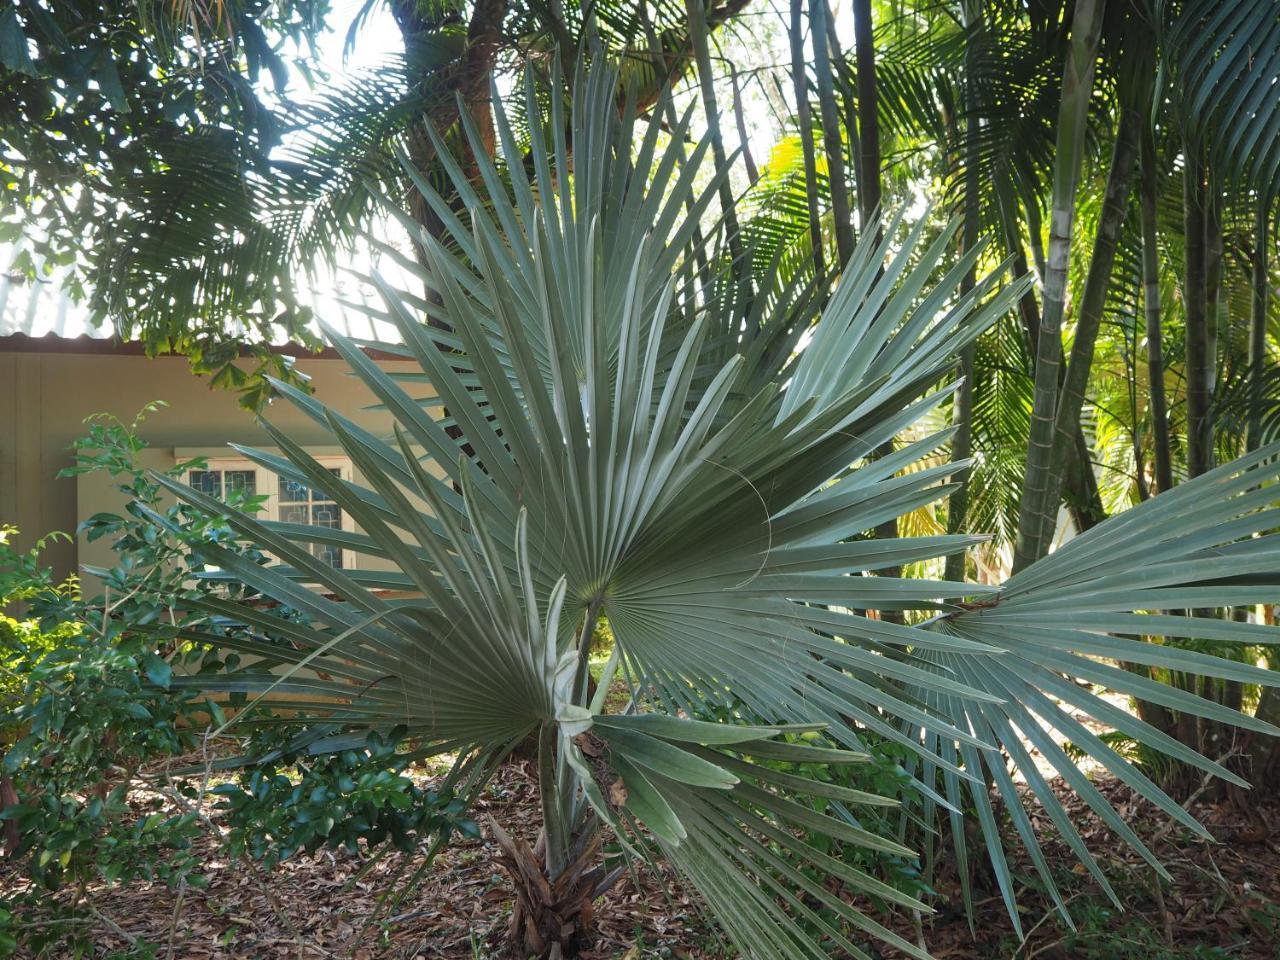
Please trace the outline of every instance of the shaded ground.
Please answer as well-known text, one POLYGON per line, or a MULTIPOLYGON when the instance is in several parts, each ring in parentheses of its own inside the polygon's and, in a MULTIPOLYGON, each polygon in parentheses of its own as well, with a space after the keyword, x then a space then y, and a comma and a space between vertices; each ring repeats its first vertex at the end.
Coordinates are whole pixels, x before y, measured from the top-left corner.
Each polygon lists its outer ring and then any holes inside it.
MULTIPOLYGON (((1114 780, 1098 783, 1169 868, 1174 882, 1157 888, 1153 871, 1071 800, 1067 801, 1089 845, 1100 854, 1124 906, 1118 911, 1074 863, 1063 844, 1046 848, 1078 926, 1074 934, 1050 915, 1024 854, 1013 859, 1027 941, 1019 944, 995 887, 978 876, 976 938, 962 915, 955 878, 938 880, 939 912, 917 932, 908 916, 894 918, 893 925, 913 941, 920 934, 938 960, 1104 960, 1280 960, 1280 829, 1280 800, 1270 797, 1252 817, 1203 803, 1194 809, 1220 843, 1208 844, 1174 828, 1114 780)), ((387 856, 361 876, 362 860, 339 851, 291 860, 268 875, 243 862, 227 863, 212 835, 203 841, 210 887, 178 895, 164 887, 93 891, 98 957, 129 948, 128 937, 153 947, 153 956, 205 960, 247 958, 383 960, 492 957, 510 911, 505 876, 493 866, 493 847, 485 840, 461 842, 444 853, 416 891, 400 903, 379 902, 415 869, 399 855, 387 856)), ((601 936, 589 960, 639 960, 642 956, 706 960, 733 957, 672 878, 642 873, 624 880, 600 906, 601 936)), ((514 764, 496 781, 480 809, 531 837, 536 829, 537 807, 526 769, 514 764)), ((868 946, 868 953, 889 960, 900 955, 868 946)), ((14 881, 0 872, 0 891, 14 881)))

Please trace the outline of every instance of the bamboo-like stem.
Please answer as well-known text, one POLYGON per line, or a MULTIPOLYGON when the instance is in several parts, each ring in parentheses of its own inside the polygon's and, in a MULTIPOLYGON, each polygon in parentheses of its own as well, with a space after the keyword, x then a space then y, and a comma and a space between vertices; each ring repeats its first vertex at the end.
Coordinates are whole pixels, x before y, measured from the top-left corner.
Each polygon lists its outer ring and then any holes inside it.
MULTIPOLYGON (((1223 324, 1221 295, 1224 246, 1221 219, 1221 192, 1212 167, 1206 170, 1205 195, 1205 365, 1206 414, 1211 418, 1213 414, 1213 398, 1216 388, 1218 345, 1220 328, 1223 324)), ((1213 467, 1215 458, 1212 443, 1213 430, 1211 422, 1206 425, 1208 467, 1213 467)))
MULTIPOLYGON (((702 103, 716 169, 723 170, 728 164, 720 122, 712 72, 705 10, 702 0, 685 0, 702 103)), ((742 277, 746 268, 744 261, 735 202, 731 186, 727 178, 721 178, 718 190, 735 277, 742 277)))
POLYGON ((789 34, 792 63, 792 77, 796 100, 796 115, 804 165, 806 198, 808 210, 810 240, 816 277, 825 276, 825 267, 817 186, 816 161, 804 43, 804 0, 791 0, 789 34))
POLYGON ((1027 470, 1021 497, 1013 568, 1015 573, 1042 556, 1048 545, 1041 536, 1041 507, 1049 480, 1062 353, 1061 330, 1064 311, 1076 192, 1082 163, 1088 105, 1091 97, 1104 0, 1078 0, 1073 17, 1070 46, 1065 65, 1057 129, 1057 145, 1050 216, 1050 233, 1035 371, 1035 382, 1028 449, 1027 470))
POLYGON ((1135 96, 1127 96, 1122 108, 1106 186, 1070 356, 1056 411, 1054 444, 1050 470, 1041 506, 1040 553, 1045 552, 1056 520, 1067 458, 1075 443, 1076 427, 1080 421, 1122 226, 1129 207, 1130 186, 1137 156, 1139 131, 1144 121, 1135 96))
POLYGON ((1148 387, 1154 452, 1156 488, 1158 492, 1165 492, 1173 487, 1171 443, 1165 383, 1161 306, 1157 217, 1158 190, 1154 136, 1148 123, 1144 122, 1140 138, 1140 204, 1142 224, 1144 317, 1147 348, 1148 387))
POLYGON ((826 20, 829 15, 826 0, 810 0, 811 29, 814 53, 814 64, 823 134, 823 140, 827 161, 838 261, 841 268, 853 253, 854 241, 850 203, 845 173, 844 147, 839 114, 834 94, 832 67, 826 37, 826 20))
POLYGON ((742 95, 737 68, 731 65, 730 72, 732 95, 732 103, 737 130, 741 146, 742 155, 748 178, 750 184, 754 185, 759 180, 759 170, 750 149, 749 137, 742 100, 742 95))
POLYGON ((1246 438, 1246 450, 1251 453, 1261 445, 1261 408, 1265 399, 1264 380, 1266 353, 1268 291, 1268 245, 1269 241, 1268 204, 1265 198, 1259 196, 1256 211, 1252 265, 1252 293, 1248 361, 1249 408, 1246 438))
MULTIPOLYGON (((964 156, 964 189, 962 249, 965 254, 977 246, 980 190, 978 147, 978 89, 974 81, 976 53, 973 34, 981 25, 981 8, 977 3, 967 2, 964 6, 966 41, 964 156)), ((952 443, 952 459, 958 461, 967 460, 972 455, 972 430, 976 344, 970 344, 961 352, 961 383, 955 397, 952 418, 956 431, 952 443)), ((951 534, 963 533, 968 505, 968 484, 970 471, 967 467, 956 479, 957 485, 948 502, 947 531, 951 534)), ((945 559, 945 579, 958 581, 964 580, 966 553, 954 553, 945 559)), ((976 282, 976 264, 965 273, 960 286, 961 296, 972 290, 976 282)))
POLYGON ((874 28, 870 0, 853 0, 852 6, 855 34, 855 53, 857 73, 859 159, 857 164, 858 194, 860 216, 864 231, 881 206, 881 167, 882 163, 878 121, 878 100, 874 45, 874 28))
POLYGON ((1186 322, 1187 440, 1187 470, 1189 478, 1199 476, 1209 469, 1207 434, 1208 416, 1206 264, 1205 233, 1204 166, 1199 145, 1187 147, 1184 171, 1185 269, 1184 306, 1186 322))
POLYGON ((860 187, 858 183, 861 148, 859 134, 858 105, 856 91, 856 71, 845 54, 840 43, 834 17, 829 3, 826 21, 826 33, 834 69, 834 79, 839 82, 844 109, 844 131, 851 161, 854 188, 861 197, 860 187))
MULTIPOLYGON (((1086 530, 1105 519, 1107 515, 1089 458, 1089 447, 1078 421, 1074 426, 1075 440, 1068 464, 1064 484, 1073 520, 1080 530, 1086 530)), ((1019 235, 1014 209, 1007 196, 1001 199, 1001 211, 1007 248, 1012 259, 1012 276, 1015 281, 1028 276, 1030 268, 1019 235)), ((1018 315, 1028 354, 1034 358, 1037 352, 1040 322, 1039 306, 1033 289, 1030 285, 1018 303, 1018 315)))

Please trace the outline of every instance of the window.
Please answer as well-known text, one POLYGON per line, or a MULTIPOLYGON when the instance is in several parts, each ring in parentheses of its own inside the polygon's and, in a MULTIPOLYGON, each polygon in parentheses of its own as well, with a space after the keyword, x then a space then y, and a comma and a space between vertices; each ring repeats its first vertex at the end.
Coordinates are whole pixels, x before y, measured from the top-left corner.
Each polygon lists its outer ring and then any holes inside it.
POLYGON ((189 471, 189 484, 196 490, 207 495, 220 499, 234 491, 238 491, 248 496, 256 495, 257 489, 257 471, 252 469, 224 470, 206 469, 189 471))
MULTIPOLYGON (((296 524, 337 529, 350 529, 348 519, 339 506, 324 491, 294 480, 279 476, 247 460, 207 460, 205 468, 189 470, 188 484, 201 493, 221 499, 236 491, 248 496, 265 494, 264 509, 261 518, 296 524)), ((312 543, 306 545, 312 554, 332 566, 339 568, 350 566, 350 561, 342 548, 329 544, 312 543)), ((318 457, 332 475, 341 478, 350 478, 350 468, 346 461, 336 457, 318 457)))
MULTIPOLYGON (((326 493, 291 479, 278 477, 278 519, 283 522, 342 529, 342 511, 326 493)), ((309 545, 313 555, 335 567, 343 567, 342 550, 334 545, 315 543, 309 545)), ((341 468, 329 468, 329 472, 341 478, 341 468)))

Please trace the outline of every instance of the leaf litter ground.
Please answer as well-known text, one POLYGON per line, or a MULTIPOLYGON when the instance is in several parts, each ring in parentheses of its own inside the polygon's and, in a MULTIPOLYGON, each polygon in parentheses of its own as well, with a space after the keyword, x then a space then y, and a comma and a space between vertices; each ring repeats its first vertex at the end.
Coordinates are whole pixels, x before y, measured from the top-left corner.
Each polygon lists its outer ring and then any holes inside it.
MULTIPOLYGON (((1201 842, 1180 829, 1165 829, 1160 815, 1116 781, 1098 780, 1099 787, 1167 865, 1175 881, 1157 888, 1154 874, 1064 789, 1063 797, 1091 848, 1099 854, 1123 901, 1123 910, 1112 907, 1063 845, 1045 845, 1078 924, 1074 933, 1050 916, 1024 855, 1012 859, 1028 940, 1020 945, 988 876, 976 875, 976 937, 959 907, 959 883, 944 871, 937 883, 939 912, 917 929, 909 916, 894 917, 893 925, 911 940, 921 936, 937 960, 1176 960, 1280 960, 1280 798, 1268 798, 1246 813, 1229 804, 1198 803, 1193 809, 1219 842, 1201 842)), ((229 862, 212 834, 199 841, 209 887, 177 893, 160 885, 89 891, 95 913, 97 957, 129 955, 129 938, 154 950, 134 955, 202 960, 349 958, 353 960, 394 960, 498 957, 509 912, 510 894, 489 839, 457 842, 445 850, 412 893, 394 906, 384 900, 416 867, 398 853, 382 858, 360 877, 367 860, 340 850, 296 857, 267 874, 243 862, 229 862)), ((598 904, 599 940, 584 960, 638 960, 649 957, 709 960, 734 957, 675 877, 640 867, 598 904)), ((540 818, 529 765, 515 761, 503 770, 480 801, 477 820, 487 814, 532 841, 540 818)), ((13 891, 20 881, 0 865, 0 894, 13 891)), ((869 954, 888 960, 900 955, 868 945, 869 954)), ((1044 817, 1036 823, 1048 837, 1050 825, 1044 817)))

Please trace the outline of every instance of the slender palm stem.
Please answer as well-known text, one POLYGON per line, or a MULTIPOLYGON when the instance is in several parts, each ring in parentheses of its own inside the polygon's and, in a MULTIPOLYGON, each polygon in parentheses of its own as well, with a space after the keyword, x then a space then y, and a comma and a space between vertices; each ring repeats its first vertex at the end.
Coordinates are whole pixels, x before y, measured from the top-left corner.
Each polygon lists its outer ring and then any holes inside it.
POLYGON ((1013 568, 1016 573, 1045 554, 1048 544, 1041 535, 1042 504, 1049 481, 1062 352, 1061 331, 1065 301, 1076 192, 1083 155, 1086 122, 1093 83, 1104 2, 1100 0, 1078 0, 1073 17, 1070 46, 1065 64, 1057 131, 1057 149, 1051 205, 1050 234, 1035 370, 1035 382, 1026 474, 1021 498, 1013 568))
POLYGON ((811 29, 814 52, 814 64, 832 204, 838 260, 842 266, 852 254, 854 245, 851 210, 845 171, 843 137, 841 133, 839 112, 834 93, 833 75, 827 40, 826 20, 830 14, 825 0, 810 0, 811 29))
POLYGON ((1052 535, 1068 454, 1073 446, 1082 411, 1121 231, 1129 205, 1130 186, 1137 155, 1139 130, 1144 121, 1135 96, 1125 97, 1113 151, 1101 214, 1099 219, 1069 360, 1056 412, 1053 454, 1042 504, 1040 540, 1045 544, 1052 535))
POLYGON ((796 115, 804 165, 806 198, 808 210, 810 240, 816 276, 823 277, 825 269, 817 185, 816 162, 804 42, 804 0, 791 0, 789 34, 792 63, 792 76, 796 101, 796 115))
MULTIPOLYGON (((966 36, 964 170, 964 194, 962 242, 964 252, 972 250, 978 243, 980 174, 978 151, 978 88, 975 81, 976 67, 975 31, 981 28, 981 8, 975 2, 964 5, 966 36)), ((956 431, 952 444, 952 455, 955 460, 966 460, 972 455, 972 427, 976 344, 970 344, 961 354, 961 382, 954 401, 953 421, 956 431)), ((956 534, 964 531, 968 502, 968 483, 970 471, 966 469, 957 479, 957 488, 950 498, 948 508, 948 533, 956 534)), ((945 578, 951 580, 963 580, 965 571, 965 554, 959 553, 948 556, 945 562, 945 578)), ((969 268, 961 282, 960 289, 963 294, 972 289, 976 281, 976 265, 969 268)))
POLYGON ((852 0, 855 35, 855 53, 857 70, 859 161, 857 166, 859 209, 864 231, 881 206, 881 152, 878 122, 878 101, 874 43, 874 28, 870 0, 852 0))
POLYGON ((1160 286, 1157 211, 1158 190, 1154 136, 1148 123, 1144 122, 1140 138, 1140 201, 1143 247, 1143 288, 1148 377, 1148 386, 1154 453, 1156 489, 1165 492, 1173 487, 1171 444, 1165 383, 1160 286))
POLYGON ((1184 171, 1185 268, 1184 306, 1186 318, 1187 444, 1187 470, 1190 477, 1198 476, 1209 469, 1207 434, 1208 416, 1206 249, 1205 236, 1204 165, 1201 147, 1188 146, 1184 171))
POLYGON ((736 67, 731 64, 730 71, 732 94, 732 105, 738 134, 740 140, 743 159, 749 182, 753 185, 759 180, 759 171, 750 148, 749 138, 738 71, 736 67))
MULTIPOLYGON (((702 0, 687 0, 686 5, 702 103, 712 150, 717 169, 724 169, 729 165, 721 128, 710 55, 706 14, 702 0)), ((719 195, 726 228, 728 245, 734 266, 735 275, 742 276, 746 268, 743 257, 736 206, 729 179, 723 178, 719 186, 719 195)))
MULTIPOLYGON (((1210 167, 1207 171, 1205 187, 1205 378, 1207 399, 1206 414, 1211 419, 1213 415, 1213 398, 1216 388, 1219 331, 1223 321, 1221 300, 1223 255, 1224 251, 1221 216, 1221 192, 1214 169, 1210 167)), ((1213 427, 1211 422, 1206 424, 1209 464, 1211 468, 1214 459, 1212 445, 1213 427)))
POLYGON ((1259 197, 1256 211, 1252 274, 1252 296, 1248 361, 1249 365, 1249 408, 1246 447, 1247 453, 1256 450, 1261 444, 1261 408, 1265 398, 1264 380, 1266 353, 1268 290, 1268 246, 1269 240, 1268 203, 1264 197, 1259 197))

